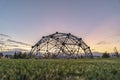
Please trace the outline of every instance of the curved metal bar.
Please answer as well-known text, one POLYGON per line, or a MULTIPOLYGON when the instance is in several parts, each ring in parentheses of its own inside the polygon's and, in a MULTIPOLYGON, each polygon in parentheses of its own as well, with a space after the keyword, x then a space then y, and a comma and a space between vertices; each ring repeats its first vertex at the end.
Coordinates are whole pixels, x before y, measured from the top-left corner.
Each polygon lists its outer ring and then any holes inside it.
POLYGON ((55 55, 64 54, 68 54, 68 56, 73 55, 76 53, 77 54, 81 54, 79 53, 80 47, 84 52, 85 56, 83 57, 92 57, 92 53, 89 46, 81 39, 83 38, 79 38, 75 36, 70 33, 61 33, 57 32, 55 33, 47 36, 43 36, 41 40, 40 40, 33 46, 32 47, 32 48, 29 55, 32 56, 30 55, 37 53, 35 52, 39 53, 38 52, 44 55, 48 54, 46 55, 49 55, 46 57, 50 57, 50 55, 55 55), (53 50, 53 48, 55 49, 57 50, 53 50))

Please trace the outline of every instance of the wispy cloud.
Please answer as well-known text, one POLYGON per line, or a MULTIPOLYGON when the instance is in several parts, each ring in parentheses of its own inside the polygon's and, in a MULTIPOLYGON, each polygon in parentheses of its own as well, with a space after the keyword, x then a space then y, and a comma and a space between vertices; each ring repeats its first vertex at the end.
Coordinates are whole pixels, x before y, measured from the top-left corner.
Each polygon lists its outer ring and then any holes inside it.
POLYGON ((14 51, 29 51, 29 50, 21 48, 14 48, 10 50, 14 51))
POLYGON ((26 43, 13 40, 9 39, 6 41, 11 42, 23 45, 30 46, 32 45, 26 43))
POLYGON ((4 34, 0 34, 0 36, 2 36, 10 38, 11 36, 4 34))
POLYGON ((110 44, 110 42, 102 41, 99 42, 95 44, 98 45, 110 44))
POLYGON ((17 45, 8 45, 6 46, 15 47, 20 47, 17 45))
POLYGON ((4 45, 4 43, 2 42, 0 42, 0 45, 4 45))

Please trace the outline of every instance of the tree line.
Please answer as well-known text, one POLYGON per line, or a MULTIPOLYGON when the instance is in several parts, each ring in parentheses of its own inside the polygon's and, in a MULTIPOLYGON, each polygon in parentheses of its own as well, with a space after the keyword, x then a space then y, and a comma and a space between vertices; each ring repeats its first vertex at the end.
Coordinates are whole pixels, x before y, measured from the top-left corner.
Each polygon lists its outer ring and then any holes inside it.
MULTIPOLYGON (((28 59, 29 57, 28 58, 28 53, 24 52, 15 52, 13 56, 11 55, 5 55, 5 58, 18 59, 28 59)), ((107 58, 111 57, 109 53, 105 52, 104 52, 102 56, 102 58, 107 58)), ((112 55, 112 57, 120 57, 120 55, 118 53, 114 53, 116 54, 112 55)), ((3 53, 1 51, 0 53, 0 58, 4 57, 3 56, 3 53)), ((31 58, 35 58, 35 55, 32 55, 31 58)))
MULTIPOLYGON (((6 55, 4 56, 5 58, 18 59, 27 59, 28 58, 28 54, 26 52, 22 53, 24 52, 15 52, 14 55, 6 55)), ((0 53, 0 58, 2 58, 3 57, 3 53, 1 51, 0 53)))

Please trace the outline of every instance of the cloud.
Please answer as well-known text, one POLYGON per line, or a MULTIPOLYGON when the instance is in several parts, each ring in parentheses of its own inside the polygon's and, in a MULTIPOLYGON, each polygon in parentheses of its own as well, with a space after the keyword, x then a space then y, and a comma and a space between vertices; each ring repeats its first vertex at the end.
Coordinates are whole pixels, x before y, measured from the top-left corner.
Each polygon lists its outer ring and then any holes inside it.
POLYGON ((4 43, 2 42, 0 42, 1 45, 4 45, 4 43))
POLYGON ((13 48, 8 50, 10 51, 8 52, 15 52, 15 51, 19 52, 20 51, 24 51, 28 52, 29 50, 21 48, 13 48))
POLYGON ((9 39, 6 41, 11 42, 23 45, 30 46, 32 45, 25 43, 13 40, 9 39))
POLYGON ((11 51, 29 51, 29 50, 21 48, 15 48, 11 49, 11 51))
POLYGON ((101 41, 95 44, 98 45, 110 44, 110 43, 105 41, 101 41))
POLYGON ((16 47, 20 47, 17 45, 8 45, 6 46, 16 47))
POLYGON ((0 34, 0 36, 2 36, 6 37, 11 38, 11 36, 4 34, 0 34))

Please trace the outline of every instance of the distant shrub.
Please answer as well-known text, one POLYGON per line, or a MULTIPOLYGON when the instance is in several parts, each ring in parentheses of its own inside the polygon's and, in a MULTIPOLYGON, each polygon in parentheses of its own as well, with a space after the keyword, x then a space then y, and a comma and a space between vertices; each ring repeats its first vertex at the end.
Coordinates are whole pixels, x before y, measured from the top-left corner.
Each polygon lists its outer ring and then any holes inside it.
POLYGON ((0 52, 0 58, 2 58, 3 57, 3 53, 0 52))
POLYGON ((27 57, 27 53, 17 52, 15 52, 14 57, 14 59, 26 59, 27 57))
POLYGON ((102 58, 109 58, 110 57, 109 53, 105 52, 104 54, 103 52, 102 58))

